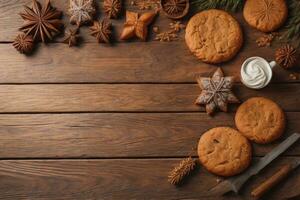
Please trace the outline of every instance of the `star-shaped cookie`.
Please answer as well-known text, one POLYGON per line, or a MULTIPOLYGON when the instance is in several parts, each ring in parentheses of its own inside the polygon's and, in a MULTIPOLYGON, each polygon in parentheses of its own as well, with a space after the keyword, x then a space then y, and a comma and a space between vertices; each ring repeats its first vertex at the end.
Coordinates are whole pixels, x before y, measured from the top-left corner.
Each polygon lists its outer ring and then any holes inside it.
POLYGON ((206 107, 206 112, 210 115, 214 113, 217 108, 218 108, 224 112, 227 112, 227 104, 232 103, 239 103, 239 99, 235 96, 231 90, 233 85, 234 79, 235 78, 231 76, 229 77, 224 77, 223 71, 219 67, 215 72, 211 78, 205 77, 201 77, 197 78, 197 81, 202 91, 200 95, 196 100, 196 104, 201 105, 205 105, 206 107))
POLYGON ((126 11, 126 22, 125 22, 123 30, 120 37, 121 40, 126 40, 136 36, 137 37, 144 41, 146 40, 147 35, 148 31, 148 27, 152 22, 157 13, 158 12, 147 12, 142 14, 140 17, 138 13, 137 13, 129 11, 126 11))
POLYGON ((96 13, 96 10, 94 4, 94 0, 70 0, 70 6, 68 11, 70 15, 70 22, 79 26, 83 25, 83 24, 92 22, 93 18, 96 13))

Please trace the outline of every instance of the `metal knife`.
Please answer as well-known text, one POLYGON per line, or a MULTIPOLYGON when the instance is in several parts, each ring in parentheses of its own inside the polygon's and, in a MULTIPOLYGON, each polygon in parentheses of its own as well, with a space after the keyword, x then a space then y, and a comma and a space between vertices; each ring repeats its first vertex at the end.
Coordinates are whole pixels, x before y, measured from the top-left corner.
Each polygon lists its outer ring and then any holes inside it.
POLYGON ((214 187, 207 191, 206 195, 209 196, 215 196, 222 195, 228 192, 232 191, 236 193, 238 193, 240 189, 247 180, 254 175, 258 174, 258 173, 272 161, 276 158, 286 150, 300 138, 300 134, 298 133, 294 133, 286 139, 271 151, 261 158, 255 163, 250 167, 249 167, 247 171, 242 174, 225 180, 220 182, 214 187))

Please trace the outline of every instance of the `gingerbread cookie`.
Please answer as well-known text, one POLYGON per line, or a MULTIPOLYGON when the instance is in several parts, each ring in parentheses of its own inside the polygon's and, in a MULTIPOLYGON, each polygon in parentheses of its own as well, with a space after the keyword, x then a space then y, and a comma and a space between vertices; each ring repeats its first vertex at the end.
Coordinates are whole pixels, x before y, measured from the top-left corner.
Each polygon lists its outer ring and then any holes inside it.
POLYGON ((243 41, 243 35, 240 27, 237 21, 228 13, 224 11, 215 9, 203 11, 193 16, 187 24, 185 37, 186 43, 190 50, 195 55, 204 62, 211 63, 219 63, 227 61, 234 57, 238 52, 242 45, 243 41))
POLYGON ((249 25, 263 32, 270 32, 275 30, 279 28, 285 21, 287 17, 288 13, 287 5, 286 4, 285 0, 247 0, 245 3, 243 13, 245 19, 249 25))
POLYGON ((283 111, 277 104, 267 98, 259 97, 248 99, 248 100, 241 105, 238 109, 236 113, 235 120, 236 125, 238 129, 243 135, 249 139, 262 144, 271 142, 275 140, 281 136, 284 131, 285 127, 285 116, 283 111))
POLYGON ((222 176, 232 176, 237 174, 241 172, 246 169, 249 165, 251 160, 251 146, 246 138, 243 136, 236 130, 229 127, 218 127, 209 130, 202 135, 199 141, 198 146, 198 152, 199 158, 203 166, 209 171, 215 174, 222 176))

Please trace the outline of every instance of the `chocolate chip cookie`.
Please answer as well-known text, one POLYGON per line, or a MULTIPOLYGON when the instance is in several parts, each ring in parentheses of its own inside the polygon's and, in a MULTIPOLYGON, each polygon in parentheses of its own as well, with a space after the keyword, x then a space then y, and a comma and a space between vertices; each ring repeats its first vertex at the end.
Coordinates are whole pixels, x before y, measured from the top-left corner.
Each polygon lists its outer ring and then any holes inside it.
POLYGON ((285 116, 283 111, 276 103, 269 99, 261 97, 256 97, 249 99, 242 104, 238 109, 236 113, 235 120, 236 126, 243 135, 249 139, 261 144, 268 143, 272 142, 278 138, 283 134, 285 127, 286 122, 285 120, 285 116))
POLYGON ((232 128, 228 127, 218 127, 209 130, 202 135, 199 141, 198 146, 198 152, 199 158, 203 166, 209 171, 217 175, 224 176, 232 176, 240 173, 248 167, 250 163, 251 159, 251 146, 246 138, 236 130, 232 128))
POLYGON ((228 13, 224 11, 215 9, 203 11, 193 16, 187 24, 185 37, 186 43, 190 50, 195 55, 204 62, 211 63, 219 63, 227 61, 234 57, 237 54, 243 43, 243 35, 240 27, 237 21, 228 13))

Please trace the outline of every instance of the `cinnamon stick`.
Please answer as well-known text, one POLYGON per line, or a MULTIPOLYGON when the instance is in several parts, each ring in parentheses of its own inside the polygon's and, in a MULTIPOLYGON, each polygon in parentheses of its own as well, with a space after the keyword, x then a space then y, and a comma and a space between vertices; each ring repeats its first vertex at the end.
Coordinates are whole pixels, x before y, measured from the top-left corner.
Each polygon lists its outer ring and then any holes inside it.
POLYGON ((284 178, 285 178, 292 169, 292 165, 291 164, 287 164, 283 166, 277 171, 277 172, 262 183, 253 190, 252 189, 251 196, 254 197, 256 199, 258 199, 270 189, 278 183, 284 178))

